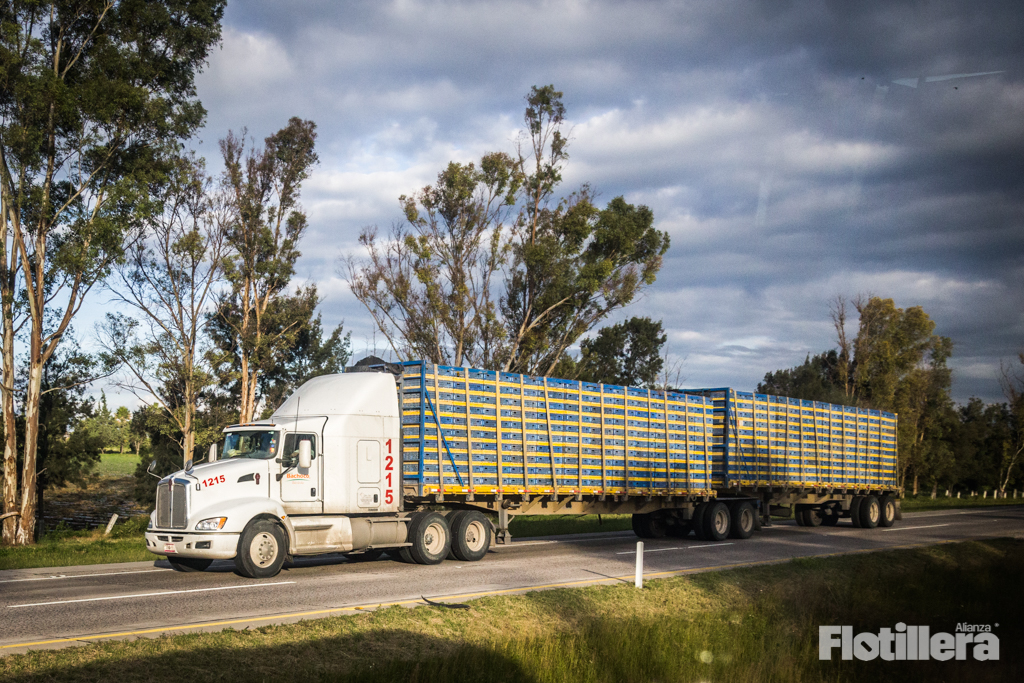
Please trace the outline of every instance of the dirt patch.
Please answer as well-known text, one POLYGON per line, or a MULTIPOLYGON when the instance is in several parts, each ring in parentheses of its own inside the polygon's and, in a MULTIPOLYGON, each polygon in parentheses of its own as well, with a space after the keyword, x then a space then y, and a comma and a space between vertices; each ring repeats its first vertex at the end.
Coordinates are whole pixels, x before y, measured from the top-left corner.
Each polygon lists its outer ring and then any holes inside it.
POLYGON ((83 490, 76 486, 48 491, 44 499, 43 522, 46 529, 52 529, 62 522, 68 527, 75 530, 90 529, 106 525, 112 514, 116 513, 122 521, 134 516, 149 514, 150 510, 138 504, 132 497, 134 481, 133 477, 105 478, 98 479, 83 490))

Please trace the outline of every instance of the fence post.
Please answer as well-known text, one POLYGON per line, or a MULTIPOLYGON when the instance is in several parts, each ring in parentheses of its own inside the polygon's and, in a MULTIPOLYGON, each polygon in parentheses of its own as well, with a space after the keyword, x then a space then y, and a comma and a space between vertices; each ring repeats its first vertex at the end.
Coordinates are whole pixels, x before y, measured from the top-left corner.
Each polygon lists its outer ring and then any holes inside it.
POLYGON ((636 558, 635 581, 635 587, 639 589, 642 588, 643 580, 643 562, 644 544, 642 540, 637 542, 636 558))
POLYGON ((109 535, 115 523, 118 518, 118 513, 113 513, 107 525, 105 530, 104 535, 109 535))

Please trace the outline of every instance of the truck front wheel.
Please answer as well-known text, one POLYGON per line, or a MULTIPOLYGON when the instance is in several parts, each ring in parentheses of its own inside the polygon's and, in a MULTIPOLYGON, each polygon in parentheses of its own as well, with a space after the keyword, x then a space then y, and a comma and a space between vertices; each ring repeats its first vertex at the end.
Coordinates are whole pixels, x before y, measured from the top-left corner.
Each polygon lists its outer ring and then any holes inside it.
POLYGON ((268 578, 278 575, 283 565, 287 551, 287 538, 285 532, 279 525, 264 519, 258 519, 250 522, 245 528, 240 538, 238 548, 234 562, 237 573, 247 578, 268 578))
POLYGON ((451 531, 445 517, 439 513, 431 511, 419 513, 413 517, 408 526, 408 541, 412 544, 407 548, 403 548, 411 559, 418 564, 440 564, 447 556, 451 548, 451 531))

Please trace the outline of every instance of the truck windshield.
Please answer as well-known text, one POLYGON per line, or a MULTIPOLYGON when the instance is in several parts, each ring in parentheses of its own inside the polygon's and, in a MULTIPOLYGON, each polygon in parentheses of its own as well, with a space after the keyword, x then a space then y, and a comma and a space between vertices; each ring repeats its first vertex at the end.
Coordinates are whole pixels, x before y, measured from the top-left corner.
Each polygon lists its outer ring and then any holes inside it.
POLYGON ((258 431, 254 430, 226 433, 222 459, 241 458, 268 459, 273 458, 278 454, 279 432, 275 430, 258 431))

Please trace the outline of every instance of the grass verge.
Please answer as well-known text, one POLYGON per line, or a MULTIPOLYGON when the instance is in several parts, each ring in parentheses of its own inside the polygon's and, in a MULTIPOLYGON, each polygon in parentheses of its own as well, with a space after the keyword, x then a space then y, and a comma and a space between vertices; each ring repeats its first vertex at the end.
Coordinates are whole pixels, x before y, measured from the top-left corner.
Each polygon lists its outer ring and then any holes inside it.
POLYGON ((227 681, 455 681, 588 683, 658 681, 665 683, 702 680, 757 681, 902 681, 970 680, 974 682, 1008 680, 1020 661, 1019 647, 1024 628, 1017 612, 1024 601, 1024 585, 1019 578, 1024 559, 1024 540, 1001 539, 818 559, 649 581, 642 591, 625 584, 485 598, 471 602, 467 611, 432 607, 382 609, 375 612, 246 630, 100 643, 82 647, 6 656, 0 660, 0 678, 10 681, 172 681, 192 679, 227 681), (955 632, 957 622, 992 625, 1001 642, 1001 661, 862 662, 818 659, 818 625, 852 625, 855 633, 893 627, 898 622, 931 626, 931 632, 955 632))
POLYGON ((901 501, 901 509, 908 512, 966 508, 985 507, 1011 505, 1024 505, 1024 499, 1004 498, 997 499, 976 497, 966 498, 954 498, 938 497, 932 500, 929 494, 918 496, 906 496, 901 501))
POLYGON ((143 535, 149 517, 141 516, 116 525, 109 536, 105 536, 103 530, 71 531, 61 526, 45 535, 40 542, 31 546, 15 547, 0 546, 0 570, 99 564, 154 560, 154 555, 146 550, 143 535))

